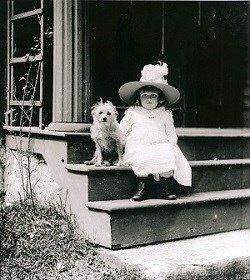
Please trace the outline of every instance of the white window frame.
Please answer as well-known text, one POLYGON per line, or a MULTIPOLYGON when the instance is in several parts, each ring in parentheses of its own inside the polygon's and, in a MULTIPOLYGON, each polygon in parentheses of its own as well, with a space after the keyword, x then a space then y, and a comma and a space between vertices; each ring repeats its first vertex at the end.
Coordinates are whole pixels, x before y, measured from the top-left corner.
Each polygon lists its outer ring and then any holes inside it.
POLYGON ((44 0, 40 0, 40 8, 18 14, 14 14, 14 0, 10 0, 12 1, 8 1, 8 6, 7 39, 7 104, 7 110, 5 114, 5 126, 13 127, 13 113, 16 107, 25 106, 31 106, 38 107, 39 113, 38 126, 41 130, 44 126, 42 122, 43 116, 43 70, 44 64, 43 60, 44 52, 44 0), (14 69, 15 65, 22 63, 32 62, 35 61, 39 61, 40 63, 39 71, 40 87, 40 97, 38 101, 20 101, 14 99, 14 69), (40 53, 37 55, 31 56, 27 54, 27 55, 20 57, 14 57, 14 25, 17 21, 21 19, 30 17, 36 15, 41 19, 39 19, 40 27, 40 53))

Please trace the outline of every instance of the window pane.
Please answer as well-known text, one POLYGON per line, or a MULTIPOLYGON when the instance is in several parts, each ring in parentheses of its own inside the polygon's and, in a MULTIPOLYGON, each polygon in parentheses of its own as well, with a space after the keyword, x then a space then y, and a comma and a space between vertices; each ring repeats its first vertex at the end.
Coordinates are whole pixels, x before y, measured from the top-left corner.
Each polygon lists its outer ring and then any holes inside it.
POLYGON ((16 126, 27 127, 31 124, 33 126, 39 126, 39 109, 40 108, 32 106, 34 107, 32 108, 29 106, 25 106, 21 108, 17 106, 15 106, 14 109, 13 117, 12 126, 16 126))
POLYGON ((14 57, 19 57, 27 55, 25 54, 35 55, 40 53, 41 46, 40 45, 40 31, 39 16, 34 16, 22 19, 21 19, 14 22, 14 44, 13 49, 14 53, 14 57))
POLYGON ((38 72, 38 62, 35 62, 31 65, 30 63, 26 63, 16 64, 14 68, 14 82, 15 86, 14 95, 14 100, 30 100, 34 97, 35 102, 40 100, 40 75, 38 72))
POLYGON ((40 8, 41 8, 41 0, 14 0, 14 14, 17 14, 33 10, 40 8))
POLYGON ((43 118, 42 122, 46 127, 52 120, 52 103, 53 81, 53 1, 45 1, 44 17, 45 24, 44 31, 45 29, 44 44, 44 58, 43 79, 44 83, 43 84, 43 118))
MULTIPOLYGON (((35 90, 34 101, 42 101, 42 104, 37 103, 34 109, 34 113, 32 125, 36 126, 39 124, 41 128, 41 123, 46 126, 52 121, 52 102, 53 80, 53 0, 44 0, 43 14, 39 15, 36 15, 25 17, 18 19, 10 19, 11 32, 9 33, 12 35, 10 48, 11 58, 18 58, 26 56, 27 54, 31 56, 41 54, 41 29, 45 30, 43 36, 44 41, 42 61, 32 61, 32 68, 30 62, 18 62, 18 59, 12 61, 11 70, 10 83, 13 89, 10 95, 11 100, 16 101, 26 101, 25 106, 25 111, 29 112, 28 104, 29 106, 29 101, 33 99, 34 87, 36 87, 35 90), (43 79, 43 87, 41 88, 40 80, 43 79), (42 106, 42 111, 39 110, 41 104, 42 106), (45 25, 41 28, 41 23, 45 25), (42 77, 39 76, 42 72, 42 77), (41 68, 43 71, 40 73, 41 68)), ((14 1, 14 6, 15 14, 19 14, 23 12, 27 12, 39 8, 41 8, 40 1, 30 1, 20 0, 18 1, 14 1)), ((19 119, 22 114, 22 109, 14 102, 10 102, 10 108, 16 109, 16 117, 17 119, 13 125, 19 125, 19 119)))

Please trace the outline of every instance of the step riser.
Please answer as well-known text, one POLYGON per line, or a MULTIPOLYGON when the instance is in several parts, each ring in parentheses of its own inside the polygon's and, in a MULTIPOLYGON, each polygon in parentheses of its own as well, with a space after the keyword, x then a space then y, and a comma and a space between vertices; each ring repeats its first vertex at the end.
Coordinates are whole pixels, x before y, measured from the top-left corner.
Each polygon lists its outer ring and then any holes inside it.
POLYGON ((250 157, 250 153, 249 149, 250 145, 250 140, 249 138, 211 137, 182 137, 178 139, 178 144, 188 160, 204 160, 225 159, 233 159, 248 158, 250 157))
MULTIPOLYGON (((192 191, 197 192, 203 192, 223 190, 244 189, 248 188, 250 184, 250 165, 230 165, 228 166, 213 166, 193 167, 192 170, 193 184, 192 191)), ((126 171, 112 171, 88 172, 89 197, 89 201, 124 199, 131 198, 136 191, 137 186, 136 179, 132 171, 126 171)), ((166 184, 171 192, 173 192, 177 194, 184 193, 190 189, 188 188, 181 188, 171 179, 167 179, 166 184)))
POLYGON ((72 164, 83 164, 86 160, 90 160, 93 158, 94 150, 95 152, 95 147, 94 142, 89 138, 91 137, 70 137, 67 141, 67 147, 68 145, 67 154, 67 163, 72 164))
POLYGON ((227 190, 240 189, 244 189, 249 188, 250 184, 250 165, 227 165, 223 166, 209 166, 193 167, 193 172, 192 174, 195 191, 201 192, 212 191, 227 190))
POLYGON ((88 173, 88 187, 89 185, 88 201, 109 200, 124 199, 132 197, 136 189, 136 178, 132 172, 133 171, 113 171, 105 172, 104 171, 100 172, 88 173))
MULTIPOLYGON (((250 227, 249 215, 250 205, 250 200, 240 199, 241 200, 222 201, 210 202, 198 204, 190 205, 175 206, 159 208, 141 209, 111 212, 111 221, 112 243, 111 248, 115 249, 160 242, 171 240, 227 231, 241 229, 250 227)), ((100 245, 106 243, 99 240, 100 245)))
MULTIPOLYGON (((225 159, 229 159, 250 158, 250 138, 214 137, 179 137, 178 143, 181 149, 188 160, 204 160, 225 159)), ((72 136, 68 138, 68 164, 80 164, 87 160, 90 160, 93 156, 95 149, 93 141, 87 136, 83 137, 72 136)))

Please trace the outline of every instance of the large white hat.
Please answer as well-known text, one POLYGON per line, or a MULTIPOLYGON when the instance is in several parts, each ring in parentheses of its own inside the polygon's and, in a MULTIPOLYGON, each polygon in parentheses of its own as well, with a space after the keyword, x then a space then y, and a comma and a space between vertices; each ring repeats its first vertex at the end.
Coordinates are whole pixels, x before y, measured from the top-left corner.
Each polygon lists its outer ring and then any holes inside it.
POLYGON ((168 85, 167 80, 164 79, 164 75, 168 75, 168 67, 166 63, 161 64, 163 65, 158 64, 154 65, 150 64, 145 66, 141 72, 141 76, 140 81, 134 81, 126 83, 120 87, 119 92, 120 97, 123 101, 129 105, 134 105, 136 92, 139 89, 146 86, 153 86, 161 90, 163 94, 166 99, 166 105, 170 105, 178 101, 180 94, 178 90, 172 86, 168 85))

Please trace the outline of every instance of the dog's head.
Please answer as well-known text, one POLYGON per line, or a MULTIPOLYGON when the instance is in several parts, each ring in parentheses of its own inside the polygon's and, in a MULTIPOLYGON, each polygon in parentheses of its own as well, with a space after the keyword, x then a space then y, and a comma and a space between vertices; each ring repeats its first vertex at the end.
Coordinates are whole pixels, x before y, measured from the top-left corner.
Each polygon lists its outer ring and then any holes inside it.
POLYGON ((91 107, 91 114, 94 122, 103 123, 112 123, 117 120, 118 113, 114 105, 109 101, 103 102, 102 100, 91 107))

